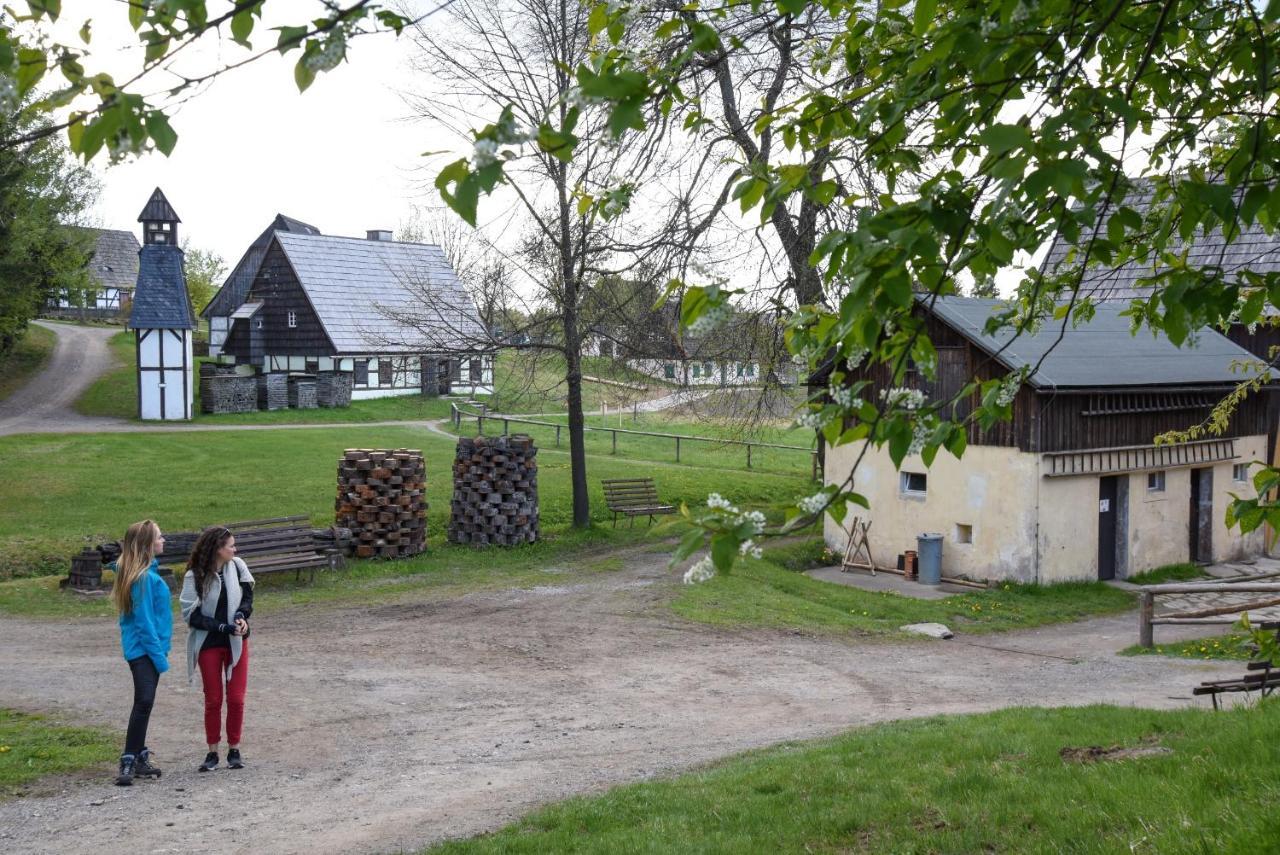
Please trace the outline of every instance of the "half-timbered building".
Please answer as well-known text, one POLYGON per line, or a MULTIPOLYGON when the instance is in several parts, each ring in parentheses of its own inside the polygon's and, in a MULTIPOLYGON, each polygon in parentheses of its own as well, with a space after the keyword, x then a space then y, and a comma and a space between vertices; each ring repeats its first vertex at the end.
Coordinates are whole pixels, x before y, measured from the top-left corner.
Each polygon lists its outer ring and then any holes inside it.
MULTIPOLYGON (((1202 422, 1215 404, 1243 378, 1233 367, 1253 356, 1217 332, 1204 331, 1182 349, 1146 331, 1133 336, 1122 303, 1103 303, 1088 324, 1046 323, 1040 330, 1015 337, 1010 329, 988 335, 985 322, 1003 307, 1001 301, 952 297, 916 305, 937 350, 936 374, 909 372, 905 383, 934 401, 950 401, 971 378, 987 380, 1035 370, 1012 390, 1012 419, 985 430, 970 423, 967 449, 960 460, 942 450, 929 467, 914 454, 895 469, 886 449, 869 449, 854 473, 853 489, 870 499, 871 510, 850 509, 873 521, 870 540, 874 561, 888 567, 926 531, 944 535, 943 573, 975 579, 1033 582, 1123 578, 1170 562, 1231 560, 1262 550, 1261 531, 1245 535, 1224 525, 1224 513, 1232 495, 1252 496, 1249 463, 1267 459, 1271 389, 1244 399, 1224 433, 1193 442, 1156 445, 1156 436, 1202 422)), ((828 449, 825 465, 826 483, 844 483, 861 454, 863 442, 828 449)), ((870 380, 869 395, 877 396, 891 384, 887 366, 855 370, 853 378, 870 380)), ((844 549, 849 534, 828 517, 824 537, 833 548, 844 549)), ((961 420, 973 410, 974 400, 959 399, 954 415, 961 420)))
POLYGON ((89 286, 87 294, 73 296, 65 293, 57 295, 45 313, 55 317, 77 317, 107 319, 117 318, 130 305, 139 269, 138 253, 141 247, 132 231, 110 229, 76 228, 91 241, 92 251, 85 270, 89 286))
POLYGON ((365 239, 273 230, 242 302, 229 314, 230 326, 221 350, 224 358, 263 373, 340 371, 353 373, 353 399, 414 394, 492 394, 494 343, 479 319, 475 306, 439 246, 392 241, 389 231, 371 231, 365 239))

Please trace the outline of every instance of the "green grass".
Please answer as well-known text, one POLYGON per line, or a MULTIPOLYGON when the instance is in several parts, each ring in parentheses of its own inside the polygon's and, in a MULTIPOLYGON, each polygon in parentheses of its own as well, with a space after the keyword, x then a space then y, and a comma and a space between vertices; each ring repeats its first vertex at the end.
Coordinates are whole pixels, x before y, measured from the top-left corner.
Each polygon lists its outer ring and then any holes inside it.
POLYGON ((75 404, 75 410, 83 415, 132 419, 137 417, 136 357, 134 332, 125 330, 111 337, 107 345, 116 365, 106 372, 85 390, 75 404))
POLYGON ((1206 576, 1203 567, 1193 563, 1173 563, 1175 564, 1164 565, 1136 575, 1128 577, 1126 581, 1134 584, 1145 585, 1163 584, 1165 583, 1200 579, 1206 576))
MULTIPOLYGON (((119 538, 130 522, 151 516, 169 530, 192 530, 215 522, 305 513, 318 525, 331 524, 337 461, 345 447, 420 447, 426 456, 429 542, 439 549, 448 517, 454 441, 422 429, 395 427, 364 427, 229 432, 63 435, 27 435, 0 437, 0 579, 53 573, 66 574, 70 558, 86 545, 119 538)), ((588 458, 588 474, 594 520, 609 521, 600 486, 600 479, 654 475, 664 501, 699 503, 714 489, 743 505, 767 509, 780 521, 781 505, 806 491, 808 484, 794 476, 746 472, 707 465, 667 465, 607 457, 588 458)), ((567 529, 572 519, 568 454, 543 447, 538 455, 542 531, 552 535, 567 529)))
POLYGON ((47 329, 31 324, 23 336, 8 353, 0 356, 0 401, 2 401, 27 382, 43 368, 52 354, 56 341, 56 335, 47 329))
POLYGON ((818 743, 790 744, 748 754, 673 778, 620 787, 598 796, 576 798, 545 808, 494 834, 442 844, 428 851, 442 855, 466 853, 945 853, 1257 853, 1274 851, 1280 832, 1275 769, 1280 768, 1280 705, 1272 704, 1217 713, 1201 710, 1159 711, 1098 706, 1066 709, 1012 709, 988 714, 933 718, 874 726, 818 743), (1061 748, 1091 746, 1166 747, 1172 754, 1081 764, 1059 757, 1061 748))
POLYGON ((1175 657, 1208 660, 1232 660, 1247 661, 1255 657, 1255 648, 1250 637, 1242 633, 1229 633, 1227 634, 1156 645, 1150 648, 1134 645, 1121 651, 1121 655, 1161 655, 1175 657))
POLYGON ((55 723, 45 716, 31 715, 0 707, 0 799, 27 794, 32 785, 49 776, 72 774, 92 769, 110 761, 119 754, 118 737, 100 729, 66 726, 55 723))
POLYGON ((1133 606, 1133 595, 1100 583, 1065 583, 1048 586, 1005 584, 997 588, 935 600, 919 600, 887 592, 873 592, 816 580, 784 568, 766 558, 762 560, 743 559, 729 576, 719 576, 705 583, 683 587, 672 604, 675 611, 688 619, 717 626, 785 628, 827 633, 870 635, 895 634, 904 623, 941 622, 958 632, 994 632, 1081 619, 1089 616, 1124 611, 1133 606))

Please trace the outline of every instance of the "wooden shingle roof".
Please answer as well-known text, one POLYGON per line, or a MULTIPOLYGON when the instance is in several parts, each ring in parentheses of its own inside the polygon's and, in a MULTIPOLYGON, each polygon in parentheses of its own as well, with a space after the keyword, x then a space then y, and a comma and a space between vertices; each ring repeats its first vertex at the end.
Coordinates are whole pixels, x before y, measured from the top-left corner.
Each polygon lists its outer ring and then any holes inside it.
POLYGON ((185 281, 182 249, 172 245, 152 244, 144 247, 139 254, 139 271, 128 325, 129 329, 194 329, 196 325, 191 309, 185 281))
POLYGON ((320 235, 320 231, 317 227, 278 213, 270 224, 248 248, 219 290, 200 314, 204 318, 229 316, 245 299, 261 264, 274 233, 280 231, 303 234, 320 235))

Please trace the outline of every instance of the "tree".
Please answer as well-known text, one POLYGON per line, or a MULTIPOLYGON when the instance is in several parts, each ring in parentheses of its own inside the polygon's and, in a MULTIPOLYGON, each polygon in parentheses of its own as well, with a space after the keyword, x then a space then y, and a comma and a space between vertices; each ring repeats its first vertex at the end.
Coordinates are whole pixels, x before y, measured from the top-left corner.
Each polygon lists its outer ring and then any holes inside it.
MULTIPOLYGON (((1160 330, 1180 344, 1194 328, 1234 318, 1253 322, 1268 305, 1280 307, 1280 274, 1253 272, 1227 277, 1218 264, 1186 258, 1177 250, 1194 232, 1219 228, 1231 240, 1243 224, 1280 225, 1280 116, 1277 112, 1280 1, 1261 9, 1249 0, 1079 3, 1058 0, 1014 4, 993 0, 886 2, 873 7, 850 1, 747 3, 753 12, 776 8, 785 21, 825 18, 831 23, 816 36, 812 61, 833 69, 827 85, 792 92, 758 115, 752 130, 772 129, 788 152, 784 162, 758 164, 733 192, 768 221, 780 206, 816 199, 821 206, 858 210, 851 222, 826 225, 807 260, 825 284, 841 293, 838 303, 798 306, 789 331, 789 346, 812 366, 831 360, 833 385, 845 389, 845 366, 870 359, 899 383, 912 363, 929 375, 936 363, 933 346, 914 310, 918 298, 958 293, 965 283, 985 283, 1059 234, 1075 245, 1077 266, 1053 275, 1024 271, 1002 326, 1087 321, 1092 306, 1078 288, 1083 265, 1160 258, 1161 264, 1146 281, 1151 293, 1131 306, 1135 322, 1160 330), (884 184, 874 206, 828 167, 857 150, 884 184), (1124 203, 1137 178, 1149 183, 1156 201, 1145 217, 1124 203)), ((732 32, 740 4, 692 7, 672 3, 639 14, 626 4, 597 5, 590 20, 597 50, 576 70, 582 92, 611 104, 610 129, 625 138, 678 108, 689 111, 686 125, 696 127, 708 106, 706 93, 681 86, 692 69, 748 49, 732 32), (630 42, 636 32, 654 34, 646 51, 630 42)), ((861 403, 854 392, 811 402, 805 415, 833 444, 865 440, 886 445, 896 463, 917 445, 928 464, 943 447, 958 456, 965 448, 965 428, 945 418, 950 401, 912 410, 892 402, 861 403)), ((455 208, 474 221, 475 198, 503 182, 503 164, 457 163, 445 171, 455 208)), ((707 517, 712 562, 723 571, 757 527, 730 512, 707 517)), ((854 475, 800 501, 794 517, 805 522, 866 501, 852 490, 854 475)), ((985 426, 1011 414, 998 379, 970 383, 957 394, 980 398, 970 418, 985 426)), ((683 296, 686 322, 716 311, 727 297, 694 287, 683 296)), ((564 147, 564 122, 539 135, 564 147)), ((1265 471, 1259 488, 1280 484, 1280 473, 1265 471)), ((704 541, 690 537, 679 553, 689 555, 704 541)), ((1267 511, 1245 507, 1255 525, 1267 511)))
POLYGON ((212 299, 221 285, 227 270, 224 260, 216 252, 193 247, 187 240, 183 246, 184 260, 183 264, 188 294, 194 311, 198 314, 212 299))
MULTIPOLYGON (((65 147, 53 138, 44 137, 18 148, 0 150, 0 355, 10 350, 29 322, 51 298, 64 294, 83 294, 88 288, 87 267, 94 248, 90 232, 67 227, 78 223, 97 191, 90 173, 71 159, 65 147)), ((25 134, 43 126, 46 118, 29 106, 0 120, 0 133, 25 134)))
MULTIPOLYGON (((567 402, 574 526, 590 526, 584 435, 582 345, 588 331, 583 307, 602 277, 622 274, 682 252, 695 241, 671 223, 691 210, 686 194, 663 217, 642 222, 623 216, 632 197, 646 197, 660 211, 673 179, 691 167, 670 148, 663 124, 621 141, 610 135, 607 112, 576 88, 571 71, 589 60, 589 7, 560 0, 508 0, 500 3, 460 0, 447 9, 448 25, 415 27, 411 36, 418 50, 417 64, 432 87, 412 100, 422 117, 463 134, 476 110, 502 110, 499 120, 474 146, 472 160, 480 170, 503 170, 516 216, 504 229, 520 236, 512 257, 528 290, 522 314, 530 320, 524 329, 508 331, 507 345, 553 355, 562 363, 567 402), (516 153, 507 146, 538 134, 544 144, 516 153), (560 136, 549 136, 548 116, 556 116, 560 136)), ((466 186, 453 193, 447 169, 436 184, 474 226, 474 198, 466 186)), ((499 269, 490 278, 502 283, 506 275, 499 269)))

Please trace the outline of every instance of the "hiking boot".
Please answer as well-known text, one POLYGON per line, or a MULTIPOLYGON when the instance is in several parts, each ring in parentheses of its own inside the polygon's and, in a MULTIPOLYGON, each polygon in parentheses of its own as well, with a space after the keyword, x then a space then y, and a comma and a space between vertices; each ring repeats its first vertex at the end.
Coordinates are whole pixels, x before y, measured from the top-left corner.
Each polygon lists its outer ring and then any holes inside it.
POLYGON ((244 768, 244 764, 242 760, 241 754, 238 748, 229 749, 227 757, 227 764, 229 769, 240 769, 244 768))
POLYGON ((198 772, 208 772, 217 768, 219 762, 219 758, 217 752, 209 752, 206 756, 204 761, 197 769, 198 772))
POLYGON ((157 778, 161 777, 162 773, 160 769, 150 763, 151 753, 149 749, 144 748, 137 757, 134 772, 134 777, 153 777, 157 778))
POLYGON ((128 786, 132 785, 135 772, 136 759, 134 755, 126 754, 121 756, 119 763, 119 773, 115 781, 116 786, 128 786))

